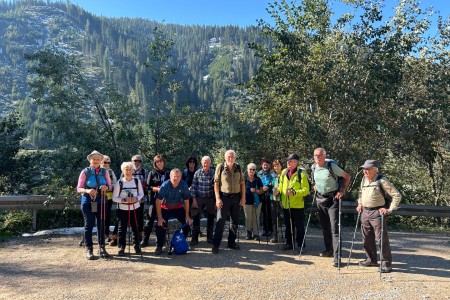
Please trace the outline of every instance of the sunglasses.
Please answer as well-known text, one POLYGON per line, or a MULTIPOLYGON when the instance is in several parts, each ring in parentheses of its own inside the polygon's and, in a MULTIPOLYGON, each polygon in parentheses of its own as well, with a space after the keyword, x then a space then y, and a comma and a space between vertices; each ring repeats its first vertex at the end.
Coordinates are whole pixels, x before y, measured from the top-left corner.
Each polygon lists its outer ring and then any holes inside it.
POLYGON ((256 169, 249 169, 249 171, 256 171, 256 169))
POLYGON ((133 160, 133 162, 143 163, 142 162, 142 160, 133 160))
POLYGON ((102 163, 104 164, 111 164, 111 162, 110 161, 106 162, 106 161, 102 163))

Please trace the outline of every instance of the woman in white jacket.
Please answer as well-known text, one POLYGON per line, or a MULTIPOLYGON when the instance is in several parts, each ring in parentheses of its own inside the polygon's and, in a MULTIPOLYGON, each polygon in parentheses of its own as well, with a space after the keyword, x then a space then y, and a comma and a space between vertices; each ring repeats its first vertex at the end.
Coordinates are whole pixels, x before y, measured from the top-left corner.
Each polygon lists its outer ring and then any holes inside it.
POLYGON ((134 164, 131 162, 125 162, 121 164, 121 169, 124 176, 114 184, 113 199, 114 202, 118 203, 117 216, 119 221, 118 240, 118 249, 119 247, 118 255, 125 255, 126 237, 127 227, 131 227, 133 232, 133 241, 135 253, 141 253, 139 242, 138 227, 138 221, 136 217, 136 209, 140 207, 140 201, 144 194, 141 182, 138 178, 133 178, 132 173, 133 175, 134 164))

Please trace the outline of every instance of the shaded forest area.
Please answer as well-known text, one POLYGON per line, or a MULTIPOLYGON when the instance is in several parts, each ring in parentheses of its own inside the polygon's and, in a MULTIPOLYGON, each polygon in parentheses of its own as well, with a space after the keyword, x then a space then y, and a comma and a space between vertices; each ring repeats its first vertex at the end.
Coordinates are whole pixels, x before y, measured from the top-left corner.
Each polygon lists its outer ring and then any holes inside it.
MULTIPOLYGON (((383 1, 346 1, 349 12, 337 17, 330 8, 337 1, 305 0, 301 2, 279 1, 268 6, 273 22, 262 21, 255 27, 178 26, 137 19, 112 19, 94 16, 71 4, 36 1, 0 2, 0 29, 4 35, 0 62, 2 111, 12 111, 3 115, 0 126, 2 145, 0 193, 73 194, 79 171, 86 165, 85 156, 94 149, 109 154, 116 166, 136 153, 144 154, 147 168, 154 153, 164 154, 171 167, 183 167, 186 157, 209 155, 221 162, 225 148, 237 149, 239 164, 258 163, 261 158, 285 158, 288 153, 298 152, 306 169, 312 162, 313 148, 325 147, 355 179, 353 188, 347 197, 354 198, 361 177, 358 167, 366 158, 380 159, 383 173, 397 186, 407 204, 449 205, 450 146, 449 141, 449 99, 450 83, 449 60, 450 26, 448 17, 432 17, 435 13, 415 0, 400 0, 395 10, 387 12, 383 1), (34 30, 38 24, 44 24, 42 30, 34 30)), ((406 224, 448 226, 448 220, 427 220, 406 216, 401 221, 406 224)))

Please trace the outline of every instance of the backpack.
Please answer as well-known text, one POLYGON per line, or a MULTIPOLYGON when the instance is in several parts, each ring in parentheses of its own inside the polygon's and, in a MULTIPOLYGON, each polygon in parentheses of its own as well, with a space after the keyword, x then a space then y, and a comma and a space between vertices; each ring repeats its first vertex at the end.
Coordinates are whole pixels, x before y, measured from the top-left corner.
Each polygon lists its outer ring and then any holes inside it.
POLYGON ((378 174, 376 178, 375 185, 379 186, 379 190, 385 201, 385 203, 384 208, 389 209, 390 205, 392 201, 392 196, 389 194, 385 192, 381 183, 381 179, 384 178, 385 178, 385 176, 381 174, 378 174))
POLYGON ((168 254, 170 255, 174 252, 177 256, 178 255, 186 254, 190 249, 185 236, 182 231, 183 228, 189 224, 185 223, 174 233, 171 240, 170 247, 168 254))
MULTIPOLYGON (((325 161, 328 171, 330 175, 338 184, 338 189, 340 190, 345 183, 345 181, 343 177, 341 176, 337 176, 334 172, 332 166, 333 162, 335 164, 343 170, 345 171, 335 160, 331 159, 325 159, 325 161)), ((317 164, 313 164, 311 171, 311 178, 312 184, 314 187, 315 183, 314 178, 314 174, 317 164)))

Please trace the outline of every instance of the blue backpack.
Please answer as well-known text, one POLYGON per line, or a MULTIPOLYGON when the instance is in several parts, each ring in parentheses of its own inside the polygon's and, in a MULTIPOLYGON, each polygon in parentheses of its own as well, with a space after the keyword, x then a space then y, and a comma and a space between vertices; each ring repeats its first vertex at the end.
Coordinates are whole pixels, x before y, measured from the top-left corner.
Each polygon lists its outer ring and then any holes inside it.
POLYGON ((185 236, 182 231, 184 227, 188 225, 188 223, 185 223, 173 234, 170 245, 169 254, 176 253, 174 254, 179 255, 186 254, 190 249, 185 236))

